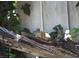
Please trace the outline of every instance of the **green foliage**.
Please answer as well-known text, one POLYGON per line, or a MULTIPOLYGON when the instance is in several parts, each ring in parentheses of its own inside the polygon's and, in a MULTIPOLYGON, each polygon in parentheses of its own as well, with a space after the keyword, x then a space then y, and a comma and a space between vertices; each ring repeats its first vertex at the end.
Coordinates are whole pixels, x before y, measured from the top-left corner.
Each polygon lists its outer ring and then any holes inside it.
POLYGON ((57 32, 51 32, 50 34, 52 39, 55 39, 57 36, 57 32))
POLYGON ((10 53, 9 54, 9 58, 15 58, 16 56, 16 54, 10 53))
POLYGON ((50 34, 52 39, 56 39, 59 34, 62 35, 63 33, 63 27, 59 24, 60 25, 56 25, 54 28, 53 26, 54 32, 51 32, 50 34))
POLYGON ((20 29, 20 21, 19 16, 16 12, 16 6, 14 4, 16 3, 13 1, 0 1, 0 26, 2 26, 8 29, 8 30, 12 30, 17 33, 19 33, 20 29))
POLYGON ((72 33, 76 33, 79 32, 79 28, 74 28, 70 29, 71 34, 72 33))
POLYGON ((0 19, 3 19, 3 17, 5 17, 7 14, 9 10, 12 10, 16 8, 12 5, 14 2, 11 1, 11 2, 8 2, 8 1, 0 1, 0 19), (2 17, 2 16, 4 16, 2 17), (2 18, 1 17, 2 17, 2 18))
POLYGON ((15 9, 16 8, 12 5, 14 2, 2 1, 0 1, 0 20, 3 20, 7 18, 8 11, 15 9))
POLYGON ((79 34, 76 33, 79 33, 79 28, 72 28, 71 30, 70 28, 70 33, 72 37, 76 37, 78 34, 79 36, 79 34))
POLYGON ((30 15, 31 11, 30 10, 31 5, 26 3, 27 4, 24 4, 21 8, 25 14, 30 15))

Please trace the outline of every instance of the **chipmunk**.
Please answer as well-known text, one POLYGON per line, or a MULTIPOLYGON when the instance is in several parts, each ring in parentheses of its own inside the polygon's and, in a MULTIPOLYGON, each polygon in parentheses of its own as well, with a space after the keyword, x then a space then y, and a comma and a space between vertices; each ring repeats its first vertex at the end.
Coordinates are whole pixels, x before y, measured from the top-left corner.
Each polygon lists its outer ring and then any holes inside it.
POLYGON ((34 32, 35 36, 36 37, 37 37, 41 38, 45 40, 49 40, 50 37, 51 39, 51 36, 47 33, 40 31, 40 29, 38 29, 34 32))

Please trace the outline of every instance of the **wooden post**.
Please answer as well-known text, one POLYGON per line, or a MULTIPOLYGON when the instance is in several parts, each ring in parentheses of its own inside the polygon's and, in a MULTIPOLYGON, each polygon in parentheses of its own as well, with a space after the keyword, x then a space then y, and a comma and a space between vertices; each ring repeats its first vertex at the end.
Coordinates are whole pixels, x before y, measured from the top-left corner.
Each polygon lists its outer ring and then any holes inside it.
POLYGON ((43 26, 43 18, 42 7, 42 1, 40 1, 40 6, 41 18, 40 30, 43 31, 44 31, 43 26))

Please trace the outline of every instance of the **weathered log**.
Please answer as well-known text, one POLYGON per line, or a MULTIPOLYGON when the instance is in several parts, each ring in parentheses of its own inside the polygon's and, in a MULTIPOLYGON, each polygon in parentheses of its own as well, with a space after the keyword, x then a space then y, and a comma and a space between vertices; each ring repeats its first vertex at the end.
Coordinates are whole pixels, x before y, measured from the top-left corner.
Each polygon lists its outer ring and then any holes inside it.
POLYGON ((0 40, 0 43, 2 41, 2 43, 8 46, 9 48, 17 50, 23 52, 31 54, 36 56, 47 57, 51 58, 52 57, 67 57, 65 58, 70 57, 76 57, 76 54, 74 54, 71 52, 61 48, 55 47, 53 47, 53 51, 51 52, 45 50, 41 48, 37 48, 37 46, 31 46, 26 43, 24 45, 24 41, 23 43, 21 42, 22 43, 18 42, 18 43, 12 39, 11 40, 7 42, 8 38, 5 40, 4 38, 4 41, 2 40, 0 40), (13 43, 12 44, 12 42, 13 42, 13 43), (66 52, 63 52, 64 51, 66 52))
POLYGON ((4 37, 12 38, 16 38, 15 32, 14 34, 12 31, 8 31, 6 28, 2 27, 0 27, 0 35, 2 35, 4 37))
POLYGON ((0 40, 0 42, 4 44, 6 47, 16 50, 23 52, 27 54, 28 53, 36 56, 47 57, 57 57, 52 54, 44 50, 31 47, 31 46, 23 43, 19 43, 15 42, 12 44, 13 43, 9 41, 9 42, 4 41, 0 40))
MULTIPOLYGON (((34 39, 33 37, 29 39, 29 38, 28 38, 24 36, 21 37, 21 39, 19 40, 19 42, 17 42, 16 40, 12 39, 12 37, 15 38, 16 36, 7 30, 7 29, 2 29, 2 27, 1 27, 0 35, 7 37, 5 38, 5 39, 0 40, 0 41, 2 41, 3 43, 5 43, 10 46, 9 47, 16 49, 16 50, 23 51, 27 53, 30 53, 35 55, 42 56, 42 57, 46 57, 47 56, 47 57, 68 57, 64 55, 63 52, 61 52, 57 47, 53 46, 53 44, 47 43, 46 42, 41 42, 41 41, 39 42, 39 40, 37 41, 37 39, 34 39), (24 45, 21 45, 22 42, 24 45), (42 52, 39 52, 39 51, 42 51, 42 52), (30 48, 28 48, 30 46, 30 48), (6 38, 8 38, 6 39, 6 38), (9 39, 9 38, 11 38, 9 39), (25 46, 27 46, 25 47, 25 46), (33 48, 35 48, 33 49, 33 48), (41 49, 39 50, 39 49, 41 49), (29 52, 29 51, 31 51, 29 52), (41 53, 39 54, 39 53, 41 53), (45 55, 47 55, 45 56, 45 55), (10 36, 10 37, 9 36, 10 36), (28 48, 28 49, 27 48, 28 48), (33 50, 33 51, 32 51, 33 50)), ((75 57, 75 54, 72 53, 71 55, 70 54, 67 54, 67 55, 70 55, 71 57, 75 57), (73 54, 74 56, 72 56, 73 54)), ((66 47, 66 46, 63 46, 66 47)), ((61 49, 62 50, 62 49, 61 49)), ((64 50, 65 51, 65 50, 64 50)), ((77 51, 78 52, 78 51, 77 51)), ((71 53, 71 52, 70 52, 71 53)), ((65 53, 66 54, 66 53, 65 53)))
MULTIPOLYGON (((61 56, 62 54, 58 49, 58 48, 52 45, 41 44, 31 39, 24 37, 22 37, 21 41, 23 41, 30 44, 31 46, 35 47, 40 48, 49 52, 58 56, 58 55, 61 56)), ((77 52, 78 52, 78 51, 77 50, 77 52)))
POLYGON ((68 41, 63 43, 62 48, 66 49, 78 55, 79 55, 79 47, 78 49, 79 46, 75 46, 78 45, 79 45, 79 44, 70 40, 68 41))

